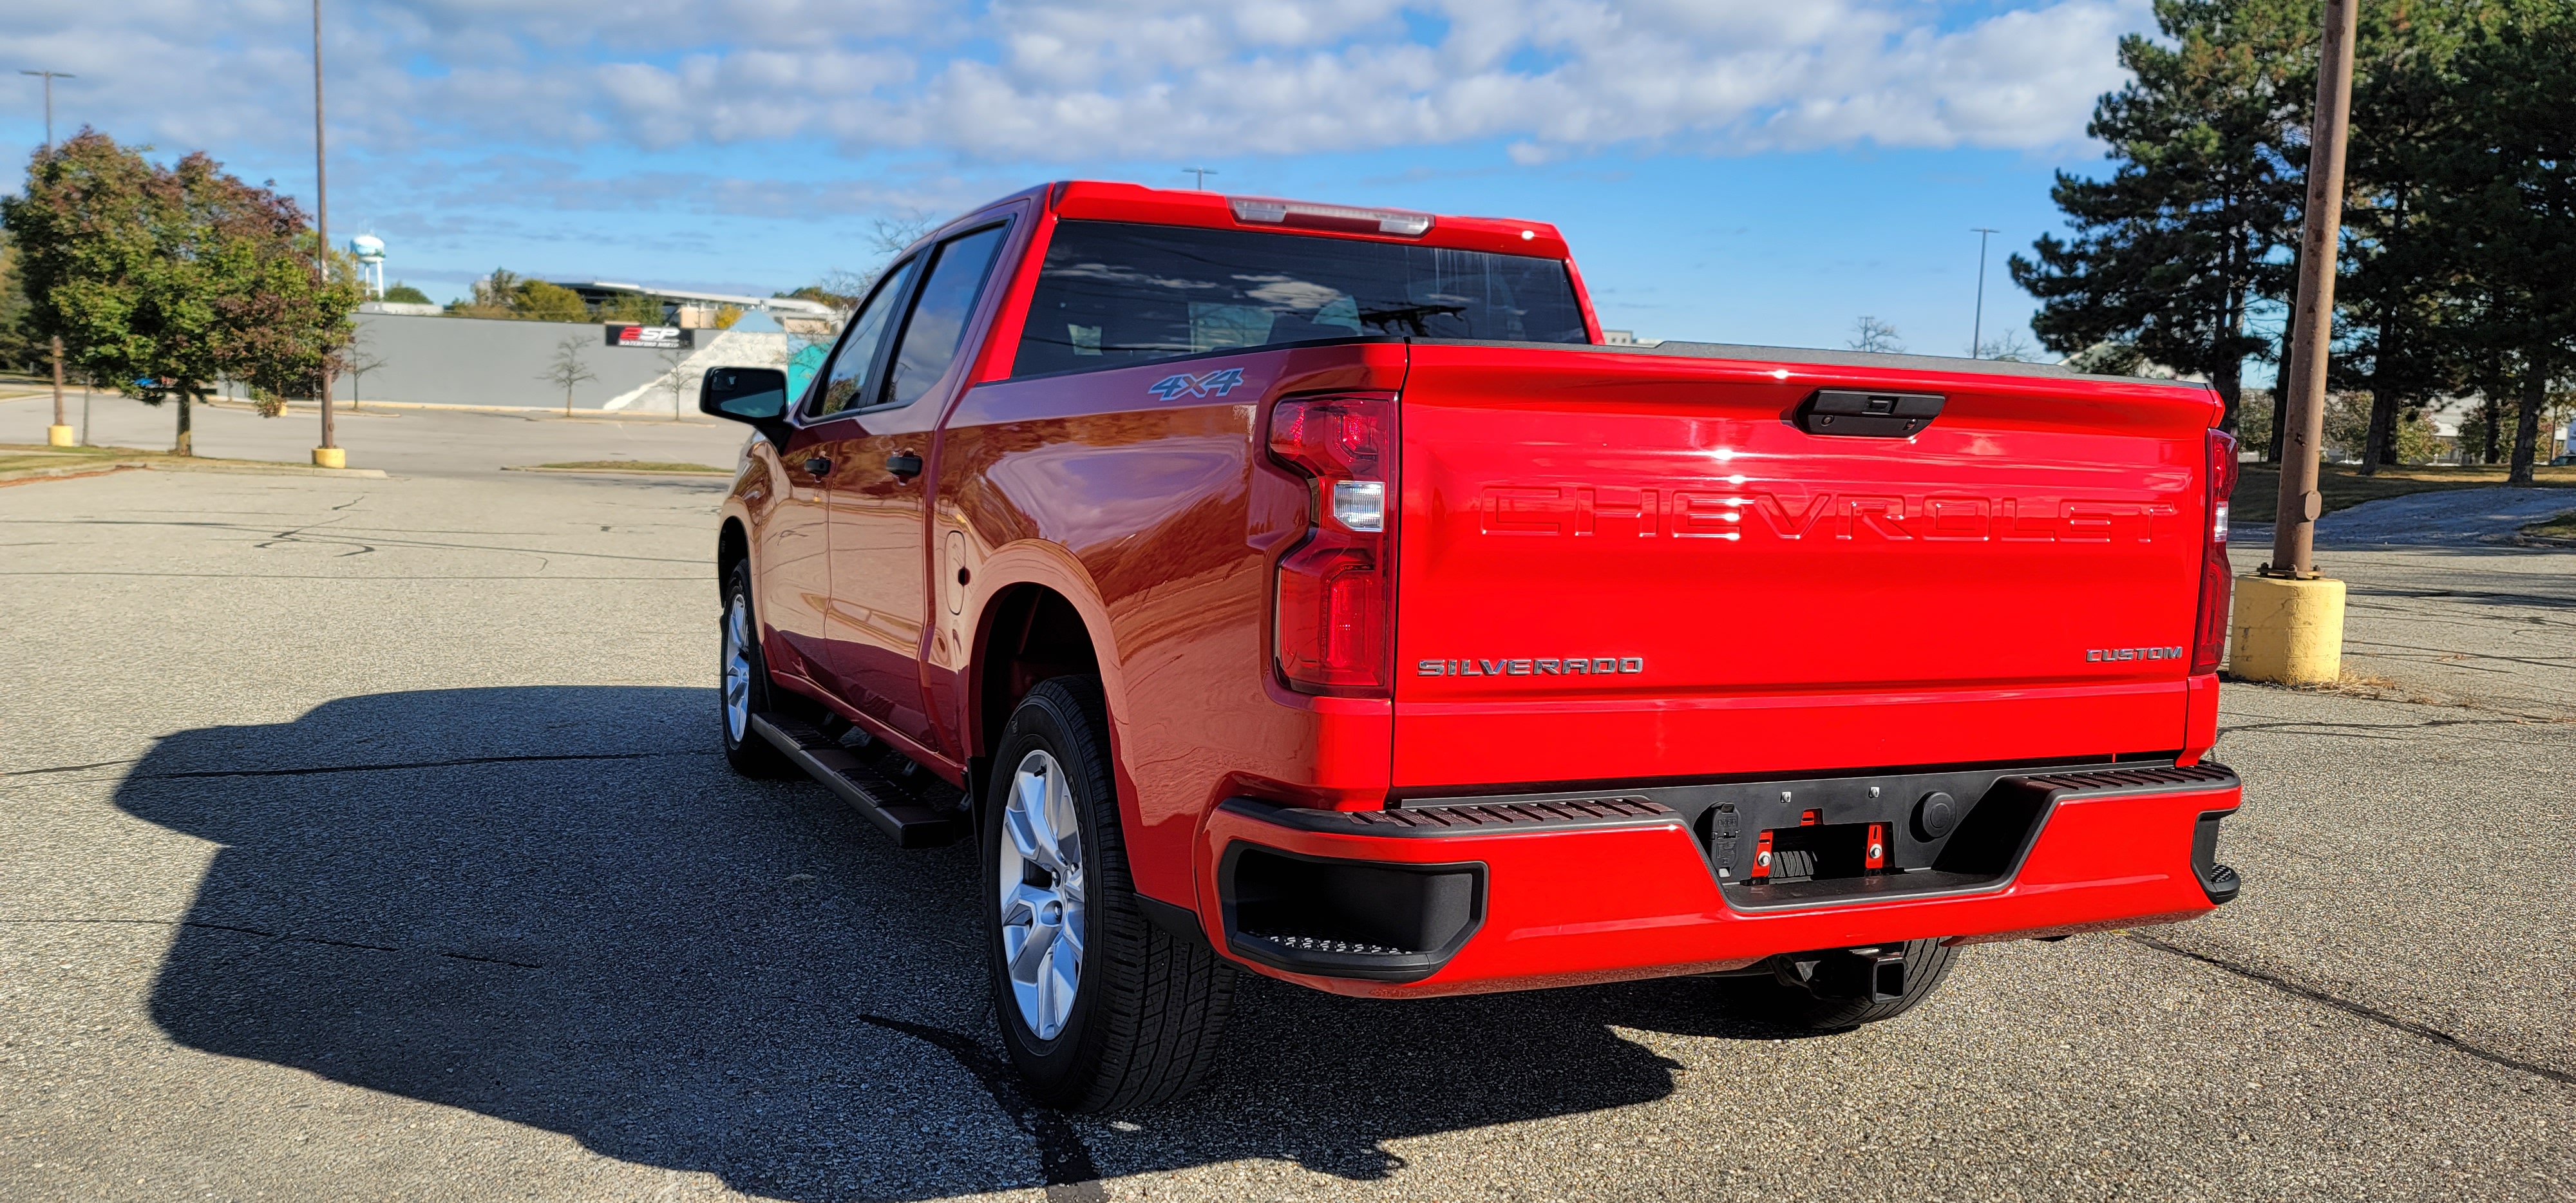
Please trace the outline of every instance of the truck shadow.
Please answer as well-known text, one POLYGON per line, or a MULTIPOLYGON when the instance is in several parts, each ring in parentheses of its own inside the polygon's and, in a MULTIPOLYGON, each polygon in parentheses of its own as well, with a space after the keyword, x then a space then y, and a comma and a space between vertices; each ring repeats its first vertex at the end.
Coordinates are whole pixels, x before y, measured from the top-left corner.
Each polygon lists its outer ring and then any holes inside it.
POLYGON ((1777 1035, 1726 1020, 1710 982, 1684 981, 1400 1003, 1347 1000, 1247 977, 1225 1070, 1207 1092, 1120 1128, 1027 1107, 1001 1068, 976 951, 974 860, 964 848, 901 854, 818 786, 739 780, 713 751, 712 690, 644 687, 532 687, 394 693, 335 700, 288 724, 193 729, 164 738, 117 789, 116 802, 137 817, 220 845, 153 988, 153 1017, 180 1044, 561 1133, 626 1162, 716 1175, 736 1191, 785 1198, 921 1198, 1250 1158, 1283 1158, 1350 1179, 1382 1178, 1402 1167, 1386 1141, 1652 1101, 1669 1094, 1680 1066, 1612 1029, 1755 1038, 1777 1035))

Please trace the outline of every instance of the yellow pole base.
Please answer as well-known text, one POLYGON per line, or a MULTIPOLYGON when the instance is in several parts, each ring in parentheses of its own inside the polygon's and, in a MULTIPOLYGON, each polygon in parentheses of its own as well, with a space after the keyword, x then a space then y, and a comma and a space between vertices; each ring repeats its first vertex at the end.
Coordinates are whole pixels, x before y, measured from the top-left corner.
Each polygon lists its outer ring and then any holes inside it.
POLYGON ((55 447, 72 447, 77 445, 76 432, 75 427, 68 425, 49 425, 48 430, 48 445, 55 447))
POLYGON ((312 461, 315 466, 337 469, 346 467, 345 448, 329 447, 327 448, 315 448, 312 453, 312 461))
POLYGON ((2236 579, 2231 629, 2230 672, 2242 679, 2287 684, 2319 684, 2339 679, 2346 596, 2345 582, 2328 579, 2297 580, 2251 575, 2236 579))

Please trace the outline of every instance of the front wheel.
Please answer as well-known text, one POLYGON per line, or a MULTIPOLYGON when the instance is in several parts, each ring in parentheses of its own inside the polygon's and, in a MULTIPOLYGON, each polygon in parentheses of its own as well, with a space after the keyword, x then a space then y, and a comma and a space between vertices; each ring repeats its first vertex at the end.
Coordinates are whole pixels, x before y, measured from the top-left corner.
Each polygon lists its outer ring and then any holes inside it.
POLYGON ((1113 1112, 1155 1106, 1194 1089, 1212 1067, 1234 990, 1235 970, 1201 941, 1184 940, 1146 920, 1130 878, 1109 757, 1105 708, 1097 678, 1069 677, 1042 682, 1018 705, 1004 731, 981 824, 988 955, 999 1023, 1008 1053, 1038 1102, 1072 1111, 1113 1112))
POLYGON ((799 775, 794 765, 778 749, 749 729, 750 716, 772 709, 772 686, 760 647, 750 585, 748 561, 737 562, 726 574, 720 625, 720 697, 723 749, 729 766, 745 777, 772 779, 799 775))

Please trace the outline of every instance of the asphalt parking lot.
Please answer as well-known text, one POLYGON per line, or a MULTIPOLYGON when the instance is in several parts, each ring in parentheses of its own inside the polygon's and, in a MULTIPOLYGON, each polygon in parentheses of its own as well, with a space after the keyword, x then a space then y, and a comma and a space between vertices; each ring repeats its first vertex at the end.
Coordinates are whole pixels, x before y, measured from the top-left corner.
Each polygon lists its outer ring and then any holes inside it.
POLYGON ((734 779, 716 753, 709 481, 529 476, 428 455, 386 480, 138 472, 0 488, 0 680, 0 1199, 613 1199, 2550 1199, 2576 1198, 2576 896, 2564 867, 2576 858, 2576 552, 2439 549, 2336 552, 2327 562, 2353 582, 2355 658, 2382 682, 2340 693, 2229 686, 2219 755, 2249 781, 2223 855, 2249 882, 2241 902, 2192 925, 1969 949, 1940 996, 1903 1019, 1850 1034, 1797 1039, 1728 1017, 1710 983, 1689 980, 1399 1004, 1343 1000, 1249 978, 1219 1079, 1184 1104, 1110 1123, 1029 1109, 1002 1072, 979 968, 968 852, 899 853, 819 786, 734 779))

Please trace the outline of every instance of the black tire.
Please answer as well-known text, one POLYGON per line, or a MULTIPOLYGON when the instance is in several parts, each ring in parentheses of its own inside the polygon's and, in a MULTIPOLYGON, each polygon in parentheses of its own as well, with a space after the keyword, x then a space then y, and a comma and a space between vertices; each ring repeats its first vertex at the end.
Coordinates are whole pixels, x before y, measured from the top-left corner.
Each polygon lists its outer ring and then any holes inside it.
POLYGON ((1877 999, 1857 958, 1842 953, 1794 954, 1771 958, 1769 975, 1734 979, 1731 1006, 1741 1013, 1790 1029, 1823 1032, 1843 1030, 1900 1016, 1930 995, 1945 977, 1958 950, 1935 938, 1904 942, 1903 990, 1895 998, 1877 999), (1801 962, 1812 963, 1813 968, 1801 973, 1801 962))
POLYGON ((748 729, 748 714, 774 711, 777 703, 757 634, 759 627, 753 605, 747 561, 738 561, 726 572, 719 621, 719 728, 726 761, 737 774, 756 779, 778 779, 800 776, 802 772, 773 745, 748 729), (730 678, 738 636, 749 671, 739 682, 730 678), (738 712, 733 693, 738 687, 743 693, 738 712))
MULTIPOLYGON (((1058 1109, 1094 1113, 1131 1111, 1164 1103, 1196 1088, 1213 1067, 1236 985, 1236 971, 1201 941, 1181 938, 1149 922, 1138 905, 1128 865, 1114 787, 1102 690, 1096 677, 1061 677, 1041 683, 1017 706, 1001 737, 986 804, 979 818, 987 954, 998 1022, 1009 1057, 1035 1100, 1058 1109), (1079 883, 1079 906, 1059 902, 1058 913, 1073 916, 1055 930, 1078 932, 1075 985, 1068 1005, 1058 992, 1024 1004, 1014 981, 1004 931, 1013 928, 1024 953, 1040 937, 1026 921, 1031 909, 1005 897, 1003 840, 1024 767, 1046 772, 1049 757, 1066 795, 1055 806, 1070 812, 1078 831, 1071 875, 1051 870, 1013 845, 1010 885, 1031 887, 1021 898, 1067 897, 1059 886, 1068 876, 1079 883), (1038 1031, 1057 1008, 1068 1008, 1051 1035, 1038 1031)), ((1035 975, 1043 977, 1057 962, 1047 960, 1035 975)))

